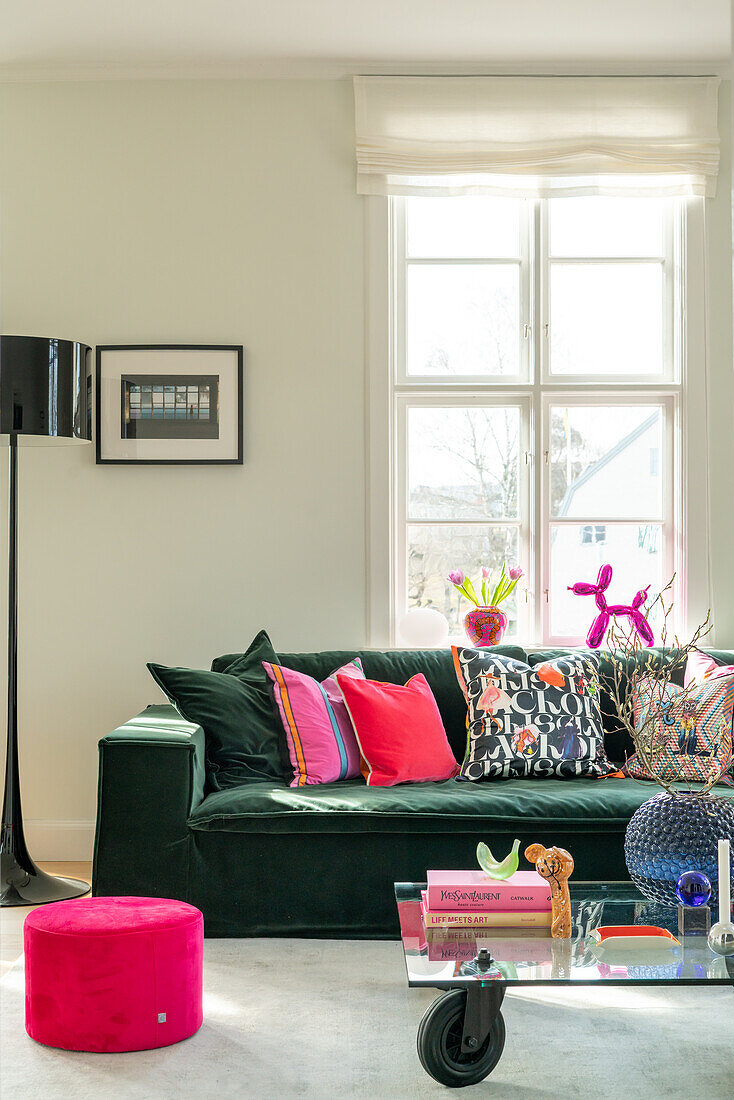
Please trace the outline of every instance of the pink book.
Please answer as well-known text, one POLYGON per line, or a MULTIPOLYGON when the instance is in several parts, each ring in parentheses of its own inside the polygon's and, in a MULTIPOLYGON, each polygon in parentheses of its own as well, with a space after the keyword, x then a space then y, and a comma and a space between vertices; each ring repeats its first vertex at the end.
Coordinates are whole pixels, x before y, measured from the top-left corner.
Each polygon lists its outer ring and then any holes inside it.
POLYGON ((429 871, 427 873, 427 902, 430 911, 468 911, 479 912, 497 910, 506 911, 551 910, 550 885, 535 871, 518 871, 506 880, 493 880, 481 870, 429 871))
POLYGON ((549 930, 552 919, 552 910, 522 910, 518 909, 504 910, 493 909, 489 910, 441 910, 433 911, 428 908, 425 891, 421 891, 421 911, 426 933, 438 929, 458 928, 478 930, 492 928, 535 928, 549 930))

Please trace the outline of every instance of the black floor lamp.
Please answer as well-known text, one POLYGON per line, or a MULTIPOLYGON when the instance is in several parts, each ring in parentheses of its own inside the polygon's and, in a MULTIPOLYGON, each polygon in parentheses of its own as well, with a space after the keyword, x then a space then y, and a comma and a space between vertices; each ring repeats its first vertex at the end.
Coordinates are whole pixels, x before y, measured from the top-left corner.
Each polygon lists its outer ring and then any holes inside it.
POLYGON ((82 881, 52 876, 39 869, 31 858, 25 842, 19 784, 17 702, 17 566, 18 446, 91 441, 91 349, 81 343, 36 337, 4 336, 0 339, 0 434, 9 437, 9 578, 8 601, 8 711, 5 783, 0 840, 0 905, 4 907, 37 904, 77 897, 90 891, 88 884, 82 881))

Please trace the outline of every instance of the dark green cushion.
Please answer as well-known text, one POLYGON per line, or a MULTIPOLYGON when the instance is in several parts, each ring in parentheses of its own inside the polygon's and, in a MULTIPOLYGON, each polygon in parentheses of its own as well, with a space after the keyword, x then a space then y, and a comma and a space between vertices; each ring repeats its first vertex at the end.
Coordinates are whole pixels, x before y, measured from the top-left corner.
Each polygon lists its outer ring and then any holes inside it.
POLYGON ((283 774, 280 757, 278 729, 262 661, 277 662, 278 658, 265 631, 260 631, 247 651, 232 662, 225 673, 148 664, 148 668, 156 681, 184 718, 204 729, 206 740, 207 779, 210 790, 221 791, 254 779, 281 779, 283 774))
MULTIPOLYGON (((612 828, 623 828, 637 808, 660 790, 655 784, 625 779, 580 779, 508 780, 500 784, 468 783, 455 780, 388 787, 368 787, 358 781, 342 781, 328 785, 293 788, 261 781, 209 795, 193 812, 188 821, 192 829, 217 832, 324 833, 394 832, 425 833, 463 832, 486 828, 489 838, 493 830, 514 832, 529 844, 532 830, 557 829, 607 832, 612 828)), ((716 793, 734 799, 732 789, 716 786, 716 793)))

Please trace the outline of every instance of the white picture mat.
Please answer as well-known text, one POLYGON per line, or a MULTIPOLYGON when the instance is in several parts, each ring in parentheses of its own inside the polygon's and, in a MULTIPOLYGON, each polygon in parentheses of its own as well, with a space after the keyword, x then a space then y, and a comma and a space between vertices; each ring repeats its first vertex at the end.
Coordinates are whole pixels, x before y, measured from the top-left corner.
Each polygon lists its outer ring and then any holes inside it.
POLYGON ((181 461, 230 460, 238 458, 238 351, 234 349, 121 349, 101 351, 99 383, 100 421, 100 459, 105 460, 181 461), (219 439, 121 439, 121 378, 123 374, 177 375, 218 375, 219 439))

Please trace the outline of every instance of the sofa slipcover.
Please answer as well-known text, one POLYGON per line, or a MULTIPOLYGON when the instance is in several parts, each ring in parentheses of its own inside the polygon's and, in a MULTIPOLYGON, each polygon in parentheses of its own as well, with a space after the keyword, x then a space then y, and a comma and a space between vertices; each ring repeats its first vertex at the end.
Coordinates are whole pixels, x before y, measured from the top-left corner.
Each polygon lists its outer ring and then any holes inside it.
MULTIPOLYGON (((424 880, 427 868, 474 867, 477 841, 484 840, 496 851, 509 850, 513 840, 564 846, 575 856, 575 880, 627 879, 623 848, 625 827, 636 808, 659 790, 654 784, 624 779, 529 779, 474 783, 452 781, 369 789, 357 779, 320 787, 289 788, 284 781, 254 780, 226 791, 210 792, 205 789, 204 733, 167 705, 154 705, 100 740, 98 808, 93 877, 94 894, 171 897, 192 903, 203 912, 208 936, 398 937, 398 927, 392 887, 394 881, 424 880)), ((367 677, 401 683, 422 670, 434 691, 457 761, 464 753, 466 711, 449 650, 379 652, 368 650, 278 655, 283 664, 321 679, 355 655, 362 657, 367 677)), ((605 715, 606 744, 614 760, 624 759, 627 736, 616 728, 607 708, 605 715)), ((535 664, 569 650, 530 650, 528 662, 535 664)), ((237 654, 216 659, 213 670, 224 671, 237 654)), ((525 649, 503 646, 501 652, 526 660, 525 649)), ((724 663, 734 663, 734 653, 718 650, 712 654, 724 663)), ((610 667, 607 655, 601 654, 602 677, 610 667)), ((716 793, 734 798, 732 789, 717 786, 716 793)), ((655 660, 667 659, 658 649, 655 660)))

